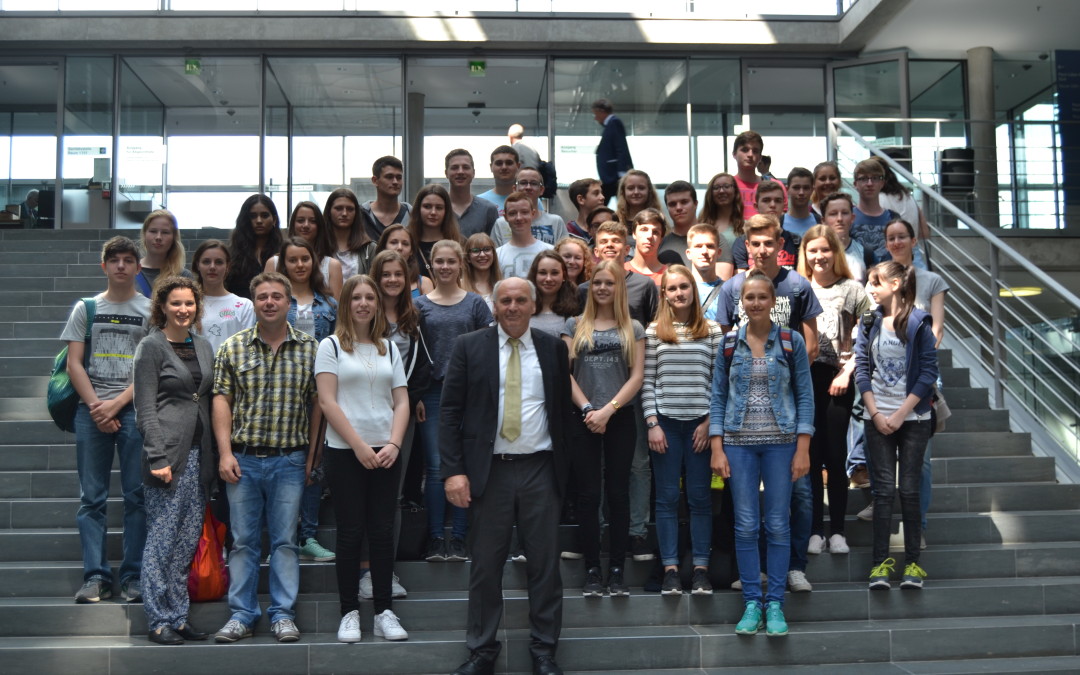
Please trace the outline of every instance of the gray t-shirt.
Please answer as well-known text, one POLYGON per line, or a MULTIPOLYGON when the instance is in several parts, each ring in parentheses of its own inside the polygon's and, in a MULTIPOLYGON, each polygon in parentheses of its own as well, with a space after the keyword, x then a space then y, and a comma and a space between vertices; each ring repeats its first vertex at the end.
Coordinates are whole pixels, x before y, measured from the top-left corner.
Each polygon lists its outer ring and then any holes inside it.
MULTIPOLYGON (((545 213, 540 213, 537 219, 532 222, 531 230, 534 237, 538 240, 553 245, 569 235, 562 217, 555 214, 545 213)), ((493 226, 491 232, 491 237, 496 246, 500 246, 511 241, 511 229, 505 217, 500 217, 493 226)))
MULTIPOLYGON (((871 382, 877 410, 888 417, 900 408, 906 398, 906 385, 907 363, 906 347, 899 339, 894 331, 890 331, 882 327, 877 334, 876 339, 870 346, 871 356, 874 360, 874 367, 871 382)), ((905 421, 912 421, 930 419, 929 411, 921 416, 913 410, 905 417, 905 421)), ((864 411, 864 419, 869 422, 871 418, 868 411, 864 411)))
POLYGON ((499 208, 491 202, 474 196, 472 202, 462 215, 458 216, 458 222, 461 236, 466 239, 473 234, 481 232, 489 235, 495 222, 499 217, 499 208))
POLYGON ((468 291, 462 300, 452 305, 441 305, 434 302, 427 296, 422 296, 414 302, 423 319, 426 330, 424 337, 432 358, 432 378, 440 382, 444 379, 455 340, 459 336, 486 327, 492 323, 493 317, 488 305, 480 295, 468 291))
MULTIPOLYGON (((611 401, 629 378, 630 366, 626 361, 623 352, 623 348, 617 328, 605 330, 593 330, 593 348, 585 353, 579 353, 573 360, 573 375, 578 385, 594 407, 601 407, 611 401)), ((578 321, 578 317, 570 317, 566 322, 562 334, 573 339, 578 321)), ((646 332, 638 321, 632 320, 634 338, 635 342, 643 340, 646 332)), ((631 401, 621 402, 622 405, 637 405, 639 397, 636 393, 631 401)))
MULTIPOLYGON (((150 300, 137 292, 131 299, 120 303, 107 301, 103 293, 95 296, 96 305, 94 321, 91 330, 90 354, 87 371, 91 383, 98 397, 103 400, 113 399, 132 383, 133 358, 138 344, 148 331, 150 311, 150 300)), ((86 330, 86 306, 81 300, 74 307, 59 339, 66 342, 84 342, 86 330)))
POLYGON ((928 313, 930 312, 931 300, 935 295, 951 290, 948 284, 939 274, 915 266, 916 288, 916 292, 915 307, 928 313))
POLYGON ((562 330, 566 323, 566 318, 551 311, 544 311, 534 315, 530 319, 530 327, 547 333, 557 338, 561 336, 562 330))
POLYGON ((679 264, 690 267, 690 263, 686 255, 687 245, 687 237, 684 235, 679 235, 673 231, 665 235, 661 242, 657 255, 660 262, 666 265, 679 264))
POLYGON ((813 290, 822 308, 822 313, 817 316, 820 349, 816 362, 820 362, 839 369, 853 357, 854 332, 859 319, 871 306, 870 300, 861 284, 853 279, 842 278, 830 286, 823 287, 811 281, 813 290))
POLYGON ((509 242, 498 247, 495 251, 498 264, 502 270, 503 278, 517 277, 526 278, 533 261, 541 251, 554 249, 552 245, 542 241, 536 240, 530 245, 523 247, 518 247, 509 242))

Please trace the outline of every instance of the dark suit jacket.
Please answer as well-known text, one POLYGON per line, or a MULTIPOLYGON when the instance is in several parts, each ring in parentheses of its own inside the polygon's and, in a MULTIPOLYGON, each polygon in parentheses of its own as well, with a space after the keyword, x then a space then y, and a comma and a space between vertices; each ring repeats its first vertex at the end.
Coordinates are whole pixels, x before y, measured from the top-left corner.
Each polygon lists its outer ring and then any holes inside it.
POLYGON ((601 139, 596 151, 597 157, 597 168, 600 181, 605 184, 618 182, 620 173, 624 173, 633 167, 632 159, 628 147, 625 128, 621 120, 612 114, 604 126, 601 139))
MULTIPOLYGON (((496 437, 498 433, 499 349, 497 327, 488 327, 457 338, 448 367, 442 391, 439 433, 441 456, 441 471, 443 478, 463 474, 468 475, 472 497, 482 497, 489 473, 496 437)), ((575 412, 571 399, 568 349, 563 341, 537 329, 530 329, 541 367, 549 431, 552 440, 558 492, 561 496, 568 472, 569 447, 575 412)))

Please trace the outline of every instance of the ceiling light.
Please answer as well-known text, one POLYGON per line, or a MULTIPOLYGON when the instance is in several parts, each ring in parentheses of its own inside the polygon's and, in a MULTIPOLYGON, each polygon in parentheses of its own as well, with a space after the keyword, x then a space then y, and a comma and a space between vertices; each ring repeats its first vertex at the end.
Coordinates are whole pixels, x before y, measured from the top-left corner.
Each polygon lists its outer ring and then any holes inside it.
POLYGON ((519 84, 519 80, 505 80, 504 83, 508 85, 515 85, 519 84))
POLYGON ((1042 287, 1032 286, 1018 286, 1016 287, 999 289, 999 297, 1005 298, 1014 297, 1029 297, 1041 295, 1043 291, 1042 287))

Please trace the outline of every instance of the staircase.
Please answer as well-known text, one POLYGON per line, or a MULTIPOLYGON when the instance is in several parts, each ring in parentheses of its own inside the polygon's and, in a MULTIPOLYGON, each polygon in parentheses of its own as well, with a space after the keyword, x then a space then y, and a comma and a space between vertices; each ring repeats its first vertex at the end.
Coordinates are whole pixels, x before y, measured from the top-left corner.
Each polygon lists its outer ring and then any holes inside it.
MULTIPOLYGON (((792 633, 785 638, 739 637, 732 630, 742 611, 740 593, 723 589, 710 597, 663 597, 640 590, 651 564, 628 562, 631 598, 584 600, 577 592, 584 578, 580 561, 564 562, 564 628, 558 658, 567 671, 715 673, 979 673, 1080 672, 1080 485, 1057 483, 1053 459, 1033 456, 1028 434, 1010 432, 1008 410, 989 410, 986 390, 971 388, 966 369, 953 368, 950 351, 939 354, 944 383, 954 414, 947 431, 933 439, 933 500, 922 564, 930 575, 923 591, 867 592, 871 525, 853 518, 867 497, 852 490, 848 530, 852 554, 811 556, 807 577, 815 584, 813 593, 789 595, 786 610, 792 633)), ((446 673, 465 659, 467 564, 398 563, 396 570, 410 595, 394 605, 411 637, 405 644, 373 640, 371 603, 362 603, 363 644, 347 645, 335 642, 339 615, 333 564, 302 563, 297 623, 305 635, 297 644, 274 644, 264 616, 254 638, 232 646, 193 642, 170 650, 147 642, 144 608, 112 600, 95 605, 75 605, 72 596, 82 582, 80 550, 75 522, 79 495, 72 435, 58 431, 48 418, 42 399, 58 336, 74 301, 104 288, 99 255, 101 243, 114 231, 0 231, 0 672, 17 673, 446 673)), ((504 581, 507 600, 499 672, 530 671, 524 566, 507 563, 504 581)), ((216 631, 230 615, 222 601, 192 606, 191 620, 201 630, 216 631)), ((117 473, 109 505, 110 558, 119 559, 121 510, 117 473)), ((325 505, 320 539, 333 549, 332 512, 325 505)), ((187 245, 223 233, 202 231, 185 236, 187 245)))

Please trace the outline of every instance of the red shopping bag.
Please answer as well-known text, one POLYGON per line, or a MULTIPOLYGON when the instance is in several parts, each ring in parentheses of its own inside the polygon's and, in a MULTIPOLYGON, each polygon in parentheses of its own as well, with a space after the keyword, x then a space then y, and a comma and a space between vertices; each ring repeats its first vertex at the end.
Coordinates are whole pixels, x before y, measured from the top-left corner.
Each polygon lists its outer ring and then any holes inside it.
POLYGON ((189 598, 193 602, 205 602, 217 600, 228 592, 229 582, 228 570, 223 553, 226 531, 226 526, 214 517, 209 506, 207 506, 204 519, 203 530, 192 563, 188 581, 189 598))

